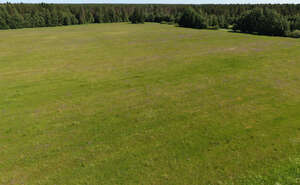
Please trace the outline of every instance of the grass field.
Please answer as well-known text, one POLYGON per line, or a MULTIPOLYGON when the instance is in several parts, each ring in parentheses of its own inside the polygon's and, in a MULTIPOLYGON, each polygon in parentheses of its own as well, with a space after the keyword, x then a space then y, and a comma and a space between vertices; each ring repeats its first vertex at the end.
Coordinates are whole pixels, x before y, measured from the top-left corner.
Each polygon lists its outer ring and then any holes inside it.
POLYGON ((133 25, 126 23, 118 24, 102 24, 0 31, 0 184, 50 185, 144 184, 252 184, 300 184, 300 40, 287 38, 261 36, 233 33, 223 30, 216 31, 192 29, 156 24, 133 25))

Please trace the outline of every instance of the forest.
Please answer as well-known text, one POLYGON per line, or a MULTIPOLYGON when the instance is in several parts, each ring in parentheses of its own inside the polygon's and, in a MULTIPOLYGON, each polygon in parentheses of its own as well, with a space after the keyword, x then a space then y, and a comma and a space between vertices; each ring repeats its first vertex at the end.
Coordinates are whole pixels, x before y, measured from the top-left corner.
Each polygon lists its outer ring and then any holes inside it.
POLYGON ((251 5, 183 5, 155 5, 151 4, 147 5, 91 4, 82 5, 80 4, 47 4, 43 3, 39 4, 15 4, 7 3, 0 5, 0 29, 14 29, 21 28, 44 27, 93 23, 131 22, 134 23, 153 22, 161 23, 178 24, 179 26, 195 28, 208 28, 212 29, 225 28, 231 28, 235 31, 267 35, 300 37, 300 4, 287 4, 281 5, 277 4, 251 5))

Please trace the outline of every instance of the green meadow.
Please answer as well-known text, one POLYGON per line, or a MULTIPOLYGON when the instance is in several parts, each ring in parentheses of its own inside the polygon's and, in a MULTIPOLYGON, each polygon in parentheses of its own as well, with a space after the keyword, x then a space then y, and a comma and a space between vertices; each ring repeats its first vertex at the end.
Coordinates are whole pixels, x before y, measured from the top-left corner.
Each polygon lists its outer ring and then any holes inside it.
POLYGON ((247 185, 284 185, 300 184, 300 40, 281 37, 273 37, 234 33, 224 30, 199 30, 152 23, 137 25, 126 23, 113 23, 44 28, 9 30, 0 31, 0 185, 64 185, 135 184, 156 185, 160 184, 247 185))

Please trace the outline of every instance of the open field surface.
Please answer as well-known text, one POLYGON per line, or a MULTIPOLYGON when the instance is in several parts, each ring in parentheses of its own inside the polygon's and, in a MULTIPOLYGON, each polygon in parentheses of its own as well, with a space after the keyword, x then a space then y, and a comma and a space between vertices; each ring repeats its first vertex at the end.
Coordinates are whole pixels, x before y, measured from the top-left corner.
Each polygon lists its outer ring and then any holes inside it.
POLYGON ((271 37, 232 33, 222 30, 218 31, 189 29, 157 24, 134 25, 124 23, 120 24, 104 24, 0 31, 0 184, 52 185, 87 184, 274 184, 300 184, 300 40, 287 38, 271 37))

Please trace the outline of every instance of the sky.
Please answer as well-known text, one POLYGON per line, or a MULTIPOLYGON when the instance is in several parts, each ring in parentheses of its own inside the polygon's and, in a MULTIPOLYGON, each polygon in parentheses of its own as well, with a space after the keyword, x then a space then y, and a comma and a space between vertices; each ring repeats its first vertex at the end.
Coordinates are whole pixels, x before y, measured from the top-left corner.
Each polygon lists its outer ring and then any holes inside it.
POLYGON ((250 4, 264 3, 262 4, 269 3, 290 3, 299 4, 300 0, 0 0, 0 3, 4 3, 8 1, 8 2, 15 3, 23 2, 24 3, 39 3, 43 2, 48 3, 117 3, 136 4, 145 4, 149 3, 154 4, 248 4, 252 3, 250 4))

